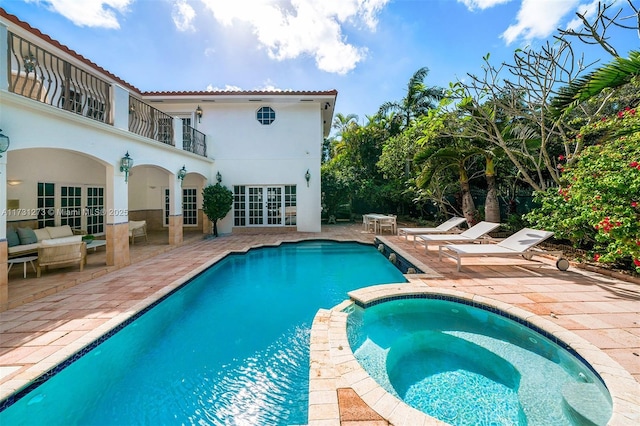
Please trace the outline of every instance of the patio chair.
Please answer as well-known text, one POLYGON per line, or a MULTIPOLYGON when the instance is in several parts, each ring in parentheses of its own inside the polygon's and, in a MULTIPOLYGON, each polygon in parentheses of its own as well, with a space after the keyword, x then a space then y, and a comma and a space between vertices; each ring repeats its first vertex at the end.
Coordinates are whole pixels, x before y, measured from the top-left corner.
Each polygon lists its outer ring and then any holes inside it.
POLYGON ((144 236, 146 242, 148 242, 146 228, 146 220, 140 221, 129 221, 129 237, 132 245, 135 243, 135 238, 138 237, 144 236))
MULTIPOLYGON (((521 256, 530 261, 534 253, 545 254, 554 254, 561 256, 562 252, 551 252, 537 249, 536 246, 553 235, 553 232, 525 228, 512 235, 496 244, 454 244, 444 245, 439 247, 439 260, 442 260, 442 256, 450 257, 457 260, 457 271, 460 272, 461 268, 461 261, 463 257, 499 256, 500 257, 521 256)), ((560 257, 556 263, 558 269, 564 271, 568 269, 569 263, 567 260, 560 257)))
POLYGON ((425 253, 428 253, 428 245, 431 243, 439 243, 443 245, 442 243, 459 242, 466 242, 470 243, 488 241, 492 238, 486 235, 500 226, 500 224, 491 222, 482 221, 463 232, 459 234, 442 234, 420 235, 414 235, 414 245, 416 241, 422 242, 425 246, 425 253))
POLYGON ((38 278, 40 278, 42 269, 46 270, 50 266, 70 265, 71 264, 79 263, 80 267, 80 271, 82 271, 86 262, 86 244, 82 241, 67 243, 54 243, 48 244, 44 242, 39 246, 38 251, 36 273, 38 278))
MULTIPOLYGON (((453 234, 462 232, 457 226, 461 225, 467 219, 455 216, 435 227, 398 228, 398 235, 404 235, 407 240, 409 235, 428 234, 442 234, 449 233, 453 234)), ((414 239, 415 242, 415 236, 414 239)))
POLYGON ((381 234, 384 233, 385 230, 389 230, 391 234, 395 235, 396 233, 397 221, 397 215, 388 214, 388 219, 380 219, 378 222, 378 227, 381 234))

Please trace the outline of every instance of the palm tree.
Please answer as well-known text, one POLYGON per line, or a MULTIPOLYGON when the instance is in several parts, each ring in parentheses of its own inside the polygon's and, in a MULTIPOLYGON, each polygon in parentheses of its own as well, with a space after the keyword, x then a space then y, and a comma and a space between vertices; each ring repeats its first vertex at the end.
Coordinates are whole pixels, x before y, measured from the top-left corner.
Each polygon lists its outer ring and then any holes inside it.
POLYGON ((424 80, 430 71, 427 67, 423 67, 415 72, 408 82, 406 96, 399 102, 386 102, 380 106, 378 115, 385 117, 391 112, 396 112, 404 124, 404 128, 408 128, 413 120, 417 117, 425 114, 431 109, 436 108, 436 103, 443 98, 444 92, 442 88, 436 87, 425 87, 424 80))
POLYGON ((418 164, 422 165, 422 170, 416 181, 418 188, 427 188, 432 180, 446 170, 451 168, 457 175, 461 192, 462 210, 462 214, 470 227, 475 223, 475 205, 470 190, 469 177, 467 169, 469 160, 478 155, 478 151, 469 145, 464 145, 464 141, 457 141, 463 143, 461 145, 454 143, 445 148, 435 147, 428 148, 416 154, 414 161, 418 164))
POLYGON ((357 126, 358 116, 355 114, 349 114, 345 115, 341 113, 337 113, 334 118, 332 124, 332 128, 336 130, 336 137, 341 137, 344 132, 357 126))
POLYGON ((615 88, 629 83, 634 76, 640 75, 640 51, 631 51, 628 58, 617 57, 610 63, 602 67, 583 77, 576 79, 568 86, 562 89, 559 95, 552 101, 552 110, 558 116, 569 111, 581 103, 597 95, 607 88, 615 88))

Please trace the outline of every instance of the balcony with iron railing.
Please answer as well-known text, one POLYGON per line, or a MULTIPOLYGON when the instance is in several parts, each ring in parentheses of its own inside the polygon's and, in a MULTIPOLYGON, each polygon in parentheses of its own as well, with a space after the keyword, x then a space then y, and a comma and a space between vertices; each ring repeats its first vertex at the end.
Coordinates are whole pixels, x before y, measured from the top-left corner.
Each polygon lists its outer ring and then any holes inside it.
MULTIPOLYGON (((114 111, 119 106, 114 104, 113 85, 93 74, 53 54, 39 46, 7 30, 7 39, 8 91, 69 112, 78 115, 113 126, 114 111)), ((179 120, 145 103, 129 93, 128 104, 120 107, 129 109, 127 131, 168 145, 177 146, 175 138, 174 121, 179 120)), ((204 134, 189 126, 183 125, 182 149, 201 156, 207 157, 206 138, 204 134)))
POLYGON ((9 91, 52 106, 105 123, 110 124, 111 109, 110 84, 103 80, 79 68, 34 44, 8 31, 8 37, 9 91))
POLYGON ((205 134, 188 125, 183 125, 183 149, 192 153, 206 157, 207 155, 207 151, 206 138, 205 134))

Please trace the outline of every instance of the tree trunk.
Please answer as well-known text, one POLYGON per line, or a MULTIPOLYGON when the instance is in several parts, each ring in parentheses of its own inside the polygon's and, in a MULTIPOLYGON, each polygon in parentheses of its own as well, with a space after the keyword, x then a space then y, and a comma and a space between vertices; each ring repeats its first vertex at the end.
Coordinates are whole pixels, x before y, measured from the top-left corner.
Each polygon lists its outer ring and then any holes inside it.
POLYGON ((471 195, 469 183, 468 179, 461 180, 460 182, 462 193, 462 207, 463 215, 467 221, 469 228, 475 224, 475 219, 474 215, 475 211, 475 207, 473 199, 471 195))
POLYGON ((496 176, 492 174, 487 174, 486 178, 488 189, 485 201, 485 220, 489 222, 500 223, 500 213, 499 202, 497 196, 496 180, 496 176))
POLYGON ((218 237, 217 224, 217 220, 214 220, 213 223, 213 231, 214 237, 218 237))

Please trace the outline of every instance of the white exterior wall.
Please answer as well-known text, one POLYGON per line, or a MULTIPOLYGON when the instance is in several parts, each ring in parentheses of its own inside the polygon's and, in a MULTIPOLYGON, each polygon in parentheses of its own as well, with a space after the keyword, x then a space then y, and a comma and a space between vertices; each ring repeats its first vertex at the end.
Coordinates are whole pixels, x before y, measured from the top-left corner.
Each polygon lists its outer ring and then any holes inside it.
MULTIPOLYGON (((220 171, 223 185, 232 191, 234 185, 260 186, 281 185, 297 185, 297 230, 303 232, 321 232, 320 159, 323 138, 320 102, 302 102, 284 99, 265 102, 222 102, 199 104, 203 111, 201 122, 193 125, 207 136, 207 152, 215 161, 213 174, 220 171), (277 116, 271 125, 263 125, 256 120, 256 113, 262 106, 270 106, 277 116), (308 169, 311 176, 308 188, 304 175, 308 169)), ((230 233, 233 227, 233 216, 232 212, 218 224, 220 233, 230 233)), ((181 105, 162 104, 163 110, 173 114, 181 105)))
MULTIPOLYGON (((321 205, 320 164, 323 133, 329 132, 336 92, 244 92, 140 94, 125 82, 94 68, 75 53, 63 47, 49 44, 36 33, 3 18, 0 24, 0 49, 1 57, 7 57, 6 31, 10 31, 81 68, 111 83, 111 126, 7 91, 7 74, 5 68, 0 73, 0 127, 11 140, 11 145, 4 157, 7 161, 7 179, 22 181, 20 185, 5 187, 8 199, 19 200, 21 208, 32 208, 38 200, 34 197, 38 181, 66 184, 104 185, 112 209, 155 210, 164 208, 164 188, 172 188, 171 198, 172 214, 180 214, 181 198, 175 196, 181 192, 175 176, 183 164, 188 172, 184 186, 197 187, 200 198, 203 185, 216 182, 215 174, 221 172, 223 185, 232 190, 234 185, 257 186, 296 185, 297 231, 318 233, 321 229, 321 205), (175 147, 128 132, 130 89, 135 97, 174 117, 191 117, 192 126, 206 135, 208 159, 182 150, 181 122, 174 119, 175 147), (271 125, 262 125, 256 119, 256 111, 263 106, 269 106, 276 111, 276 119, 271 125), (124 184, 124 173, 119 170, 120 160, 126 152, 134 159, 134 166, 129 184, 124 184), (204 111, 200 124, 194 112, 198 104, 204 111), (304 176, 308 169, 311 177, 308 187, 304 176), (264 102, 251 102, 254 94, 264 102)), ((230 233, 233 227, 233 211, 219 224, 219 233, 230 233)), ((110 219, 107 223, 125 223, 129 218, 125 215, 110 219)), ((0 204, 0 208, 6 208, 5 198, 0 204)))

